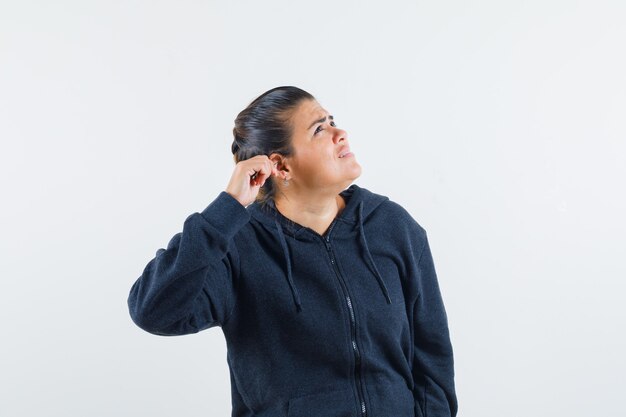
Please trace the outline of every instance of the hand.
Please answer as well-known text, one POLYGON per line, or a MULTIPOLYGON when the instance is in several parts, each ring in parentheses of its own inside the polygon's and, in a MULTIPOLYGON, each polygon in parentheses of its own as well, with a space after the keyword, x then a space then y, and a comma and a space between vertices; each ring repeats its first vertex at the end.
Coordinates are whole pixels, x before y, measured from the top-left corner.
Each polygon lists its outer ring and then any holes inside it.
POLYGON ((271 175, 279 176, 279 172, 275 165, 276 163, 271 160, 265 155, 258 155, 246 160, 241 161, 237 163, 225 191, 236 199, 245 207, 254 201, 261 187, 271 175))

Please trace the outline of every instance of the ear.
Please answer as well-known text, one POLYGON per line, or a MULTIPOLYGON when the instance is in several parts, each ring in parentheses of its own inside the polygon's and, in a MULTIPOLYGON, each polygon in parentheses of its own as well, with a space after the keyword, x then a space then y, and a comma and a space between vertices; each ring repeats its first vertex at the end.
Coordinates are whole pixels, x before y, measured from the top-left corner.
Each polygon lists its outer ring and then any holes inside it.
POLYGON ((278 170, 283 180, 287 177, 287 173, 289 172, 289 168, 287 164, 286 158, 282 155, 278 153, 272 153, 269 157, 269 158, 276 167, 278 170))

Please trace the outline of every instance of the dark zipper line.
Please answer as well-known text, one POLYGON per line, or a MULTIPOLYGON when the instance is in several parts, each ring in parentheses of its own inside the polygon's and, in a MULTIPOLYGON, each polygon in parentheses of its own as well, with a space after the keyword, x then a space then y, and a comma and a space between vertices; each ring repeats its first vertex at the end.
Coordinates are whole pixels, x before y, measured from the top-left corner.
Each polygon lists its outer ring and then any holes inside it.
POLYGON ((333 221, 328 230, 325 236, 320 236, 324 242, 336 275, 338 278, 345 296, 350 314, 351 324, 351 341, 355 358, 355 377, 358 388, 359 399, 361 410, 361 416, 364 417, 367 415, 361 378, 361 356, 356 343, 356 322, 351 299, 347 289, 347 287, 337 268, 330 243, 329 236, 332 229, 336 221, 333 221))

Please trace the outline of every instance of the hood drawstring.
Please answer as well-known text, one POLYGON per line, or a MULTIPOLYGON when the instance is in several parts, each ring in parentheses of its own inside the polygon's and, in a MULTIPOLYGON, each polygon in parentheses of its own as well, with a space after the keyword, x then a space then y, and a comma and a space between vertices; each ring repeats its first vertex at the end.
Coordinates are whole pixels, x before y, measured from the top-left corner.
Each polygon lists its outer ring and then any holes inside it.
MULTIPOLYGON (((363 226, 363 201, 360 201, 358 208, 358 221, 359 239, 365 251, 366 255, 365 259, 375 276, 388 304, 392 303, 387 289, 374 261, 369 249, 363 226)), ((291 264, 287 245, 282 227, 279 220, 275 217, 274 222, 278 231, 278 236, 282 249, 287 268, 287 278, 292 294, 295 303, 298 311, 302 311, 302 307, 298 290, 293 280, 291 264)))
POLYGON ((368 260, 369 264, 372 268, 381 289, 387 301, 387 305, 392 303, 388 293, 388 291, 376 266, 368 247, 366 237, 364 233, 363 224, 363 201, 360 201, 358 211, 359 217, 358 222, 360 234, 360 240, 364 247, 365 251, 367 255, 366 260, 368 260))
POLYGON ((302 311, 302 308, 299 295, 297 288, 294 283, 292 277, 291 264, 289 256, 288 248, 285 240, 283 230, 278 219, 273 219, 276 225, 278 230, 279 239, 283 250, 284 257, 286 261, 287 267, 287 279, 298 311, 302 311))

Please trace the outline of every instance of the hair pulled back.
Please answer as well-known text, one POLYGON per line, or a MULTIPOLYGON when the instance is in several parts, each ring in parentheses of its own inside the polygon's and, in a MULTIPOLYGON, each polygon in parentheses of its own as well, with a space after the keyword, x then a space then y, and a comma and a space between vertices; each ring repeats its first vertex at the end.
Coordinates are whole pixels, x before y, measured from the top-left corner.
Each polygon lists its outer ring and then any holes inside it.
MULTIPOLYGON (((234 139, 231 148, 235 163, 260 155, 269 156, 273 153, 278 153, 286 157, 291 156, 294 151, 291 141, 293 130, 290 120, 293 110, 304 100, 315 100, 314 96, 299 88, 292 86, 280 86, 267 91, 255 99, 243 110, 236 117, 233 132, 234 139)), ((274 200, 276 189, 274 182, 275 177, 270 176, 261 188, 255 200, 264 204, 274 200)))

